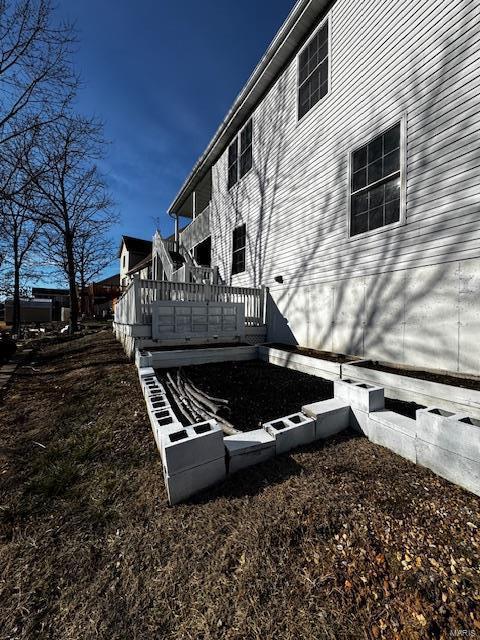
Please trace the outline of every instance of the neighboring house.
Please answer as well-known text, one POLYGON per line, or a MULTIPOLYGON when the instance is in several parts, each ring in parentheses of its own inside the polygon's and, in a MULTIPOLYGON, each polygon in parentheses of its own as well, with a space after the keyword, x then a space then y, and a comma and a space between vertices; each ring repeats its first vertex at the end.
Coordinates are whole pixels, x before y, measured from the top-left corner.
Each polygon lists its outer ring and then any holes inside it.
POLYGON ((120 283, 123 287, 127 285, 131 278, 131 275, 137 271, 142 272, 141 277, 147 277, 149 265, 151 261, 152 251, 152 242, 146 240, 135 238, 128 236, 122 236, 122 240, 120 246, 118 256, 120 260, 120 283))
POLYGON ((116 274, 100 281, 89 284, 82 292, 82 308, 87 317, 103 317, 105 314, 110 315, 113 311, 113 302, 121 295, 122 289, 120 285, 120 275, 116 274))
MULTIPOLYGON (((236 286, 269 286, 273 303, 269 315, 269 339, 423 367, 480 374, 480 50, 478 43, 479 4, 456 0, 406 0, 402 2, 299 0, 286 20, 171 205, 170 213, 177 220, 177 253, 194 264, 218 267, 221 281, 236 286), (192 218, 191 223, 179 234, 178 218, 192 218)), ((159 274, 154 265, 154 276, 172 278, 172 272, 159 274)))
MULTIPOLYGON (((20 321, 22 324, 31 323, 41 323, 50 322, 53 320, 52 313, 53 308, 51 299, 45 299, 37 298, 32 300, 22 299, 20 301, 20 321)), ((13 300, 7 299, 5 302, 5 321, 7 325, 11 325, 13 321, 13 300)))
POLYGON ((52 313, 51 311, 51 320, 56 321, 61 321, 61 312, 62 308, 70 309, 70 297, 68 289, 47 288, 41 287, 32 287, 32 298, 35 300, 42 300, 49 299, 51 302, 52 313))

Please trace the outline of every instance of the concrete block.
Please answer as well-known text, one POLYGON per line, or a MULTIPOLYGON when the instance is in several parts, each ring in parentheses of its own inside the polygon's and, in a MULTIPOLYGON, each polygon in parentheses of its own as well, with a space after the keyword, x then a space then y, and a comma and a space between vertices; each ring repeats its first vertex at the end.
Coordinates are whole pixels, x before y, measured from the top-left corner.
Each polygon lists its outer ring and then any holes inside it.
POLYGON ((142 350, 137 348, 135 352, 135 363, 138 368, 150 368, 151 364, 151 354, 147 351, 142 350))
POLYGON ((275 456, 275 439, 265 429, 259 429, 247 432, 244 432, 230 436, 224 437, 224 444, 226 449, 228 461, 229 473, 234 473, 240 470, 263 462, 275 456))
POLYGON ((183 471, 172 476, 169 475, 164 466, 164 477, 169 503, 172 506, 186 500, 197 493, 224 480, 226 476, 226 467, 225 456, 183 471))
POLYGON ((390 398, 413 402, 426 406, 441 407, 455 413, 464 413, 474 418, 480 419, 480 394, 479 390, 448 385, 403 375, 394 373, 388 373, 351 364, 343 364, 342 369, 342 375, 346 378, 352 379, 374 385, 384 387, 385 395, 390 398))
POLYGON ((374 411, 380 410, 384 408, 384 388, 361 382, 355 382, 346 378, 345 380, 338 380, 334 381, 334 397, 347 403, 354 409, 358 409, 367 413, 374 411))
POLYGON ((165 390, 162 384, 156 379, 146 381, 142 380, 142 389, 145 396, 157 392, 155 391, 160 391, 165 394, 165 390))
POLYGON ((175 367, 180 367, 217 362, 240 361, 244 361, 256 359, 257 355, 257 350, 256 346, 237 346, 233 343, 231 347, 227 347, 219 348, 212 344, 212 348, 194 349, 176 349, 173 345, 171 351, 164 351, 152 352, 152 363, 159 369, 175 367))
POLYGON ((416 445, 417 463, 428 468, 438 475, 468 490, 477 495, 480 495, 480 463, 442 448, 433 444, 417 438, 416 445))
POLYGON ((315 440, 315 420, 306 416, 301 413, 296 413, 264 424, 263 427, 275 440, 276 455, 279 455, 299 446, 311 443, 315 440))
POLYGON ((341 364, 327 360, 290 352, 279 349, 266 346, 258 346, 258 355, 261 360, 280 366, 330 380, 335 380, 339 378, 341 373, 341 364))
POLYGON ((155 420, 152 420, 151 423, 155 441, 161 457, 163 464, 162 451, 162 439, 170 434, 175 433, 184 429, 183 425, 178 422, 176 422, 165 425, 160 426, 155 420))
POLYGON ((350 410, 350 425, 352 429, 353 429, 362 435, 369 437, 369 433, 368 412, 363 411, 359 409, 351 407, 350 410))
POLYGON ((154 368, 150 367, 139 367, 138 370, 138 374, 140 378, 141 379, 146 378, 152 376, 152 378, 155 374, 154 368))
POLYGON ((147 397, 146 401, 148 413, 166 409, 172 408, 168 400, 166 394, 159 393, 154 395, 147 397))
POLYGON ((383 446, 416 464, 416 421, 391 411, 384 410, 368 414, 368 437, 374 443, 383 446))
POLYGON ((172 476, 186 470, 225 456, 225 447, 223 441, 223 433, 217 422, 213 420, 187 427, 180 431, 162 438, 162 458, 168 475, 172 476))
POLYGON ((170 407, 157 407, 149 410, 149 415, 151 424, 160 427, 167 426, 173 424, 181 424, 174 413, 170 407))
POLYGON ((315 420, 315 439, 325 439, 348 428, 350 424, 350 406, 344 402, 337 399, 334 398, 310 404, 302 407, 302 412, 315 420))
POLYGON ((417 410, 417 436, 424 441, 461 456, 480 463, 480 421, 463 414, 459 414, 435 407, 417 410))
POLYGON ((155 384, 157 385, 153 385, 145 387, 145 397, 147 398, 156 395, 161 394, 165 395, 166 393, 165 388, 159 383, 155 384))

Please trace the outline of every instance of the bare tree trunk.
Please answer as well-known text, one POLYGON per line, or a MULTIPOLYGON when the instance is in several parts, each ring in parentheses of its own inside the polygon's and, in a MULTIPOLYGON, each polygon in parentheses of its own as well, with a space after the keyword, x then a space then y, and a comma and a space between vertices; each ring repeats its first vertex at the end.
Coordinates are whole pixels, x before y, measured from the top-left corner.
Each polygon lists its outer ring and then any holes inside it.
POLYGON ((13 239, 14 251, 14 280, 13 303, 13 309, 12 330, 13 334, 19 335, 21 320, 20 286, 20 263, 19 256, 18 237, 16 232, 13 239))
POLYGON ((76 273, 73 249, 73 239, 70 232, 68 231, 68 235, 66 239, 66 255, 67 259, 68 281, 70 297, 70 319, 69 332, 71 336, 78 331, 78 325, 79 309, 76 282, 76 273))

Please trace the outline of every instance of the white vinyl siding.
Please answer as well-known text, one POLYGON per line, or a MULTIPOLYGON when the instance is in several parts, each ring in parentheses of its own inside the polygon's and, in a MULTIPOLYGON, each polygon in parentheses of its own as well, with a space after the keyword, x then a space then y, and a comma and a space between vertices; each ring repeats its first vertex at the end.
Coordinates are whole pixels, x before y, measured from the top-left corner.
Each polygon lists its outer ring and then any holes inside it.
MULTIPOLYGON (((469 191, 461 174, 453 181, 450 171, 451 161, 458 163, 459 154, 470 152, 473 158, 480 131, 480 122, 477 116, 480 52, 474 45, 479 8, 466 7, 458 0, 452 3, 427 0, 388 5, 377 0, 369 0, 361 5, 352 1, 338 0, 331 10, 331 58, 332 90, 322 107, 309 117, 296 122, 296 56, 255 111, 257 148, 255 152, 260 167, 258 180, 245 183, 233 202, 224 193, 221 177, 214 178, 213 224, 217 220, 219 230, 233 223, 240 207, 243 219, 248 219, 248 235, 259 247, 250 267, 250 277, 261 271, 267 284, 273 284, 274 275, 295 276, 302 268, 302 281, 305 285, 349 277, 352 272, 370 273, 401 264, 405 267, 434 262, 445 255, 440 239, 453 220, 447 213, 452 207, 465 213, 470 210, 480 174, 480 166, 468 172, 469 191), (347 229, 349 151, 361 140, 368 140, 395 120, 400 121, 405 114, 407 124, 407 181, 406 225, 400 230, 385 228, 364 238, 350 238, 347 229), (450 191, 442 201, 438 182, 451 181, 450 191), (462 94, 452 93, 452 85, 462 94), (263 263, 254 265, 255 257, 263 263), (427 228, 433 223, 437 230, 427 228)), ((219 254, 219 261, 230 265, 221 255, 230 245, 221 241, 230 235, 221 233, 213 250, 219 254)), ((225 154, 214 167, 214 173, 223 171, 225 154)), ((479 247, 478 239, 473 237, 465 247, 479 247)))
MULTIPOLYGON (((293 50, 291 61, 254 110, 255 140, 252 171, 230 192, 227 187, 228 148, 213 168, 213 193, 211 209, 212 263, 218 265, 225 282, 231 281, 231 233, 241 220, 247 226, 246 272, 235 276, 235 284, 249 286, 268 285, 283 314, 283 310, 297 341, 366 355, 389 340, 392 351, 378 352, 385 359, 402 359, 393 354, 398 340, 404 360, 414 364, 414 345, 425 342, 423 336, 436 335, 450 361, 457 357, 459 370, 471 369, 469 358, 480 360, 480 352, 443 343, 445 334, 439 325, 433 332, 427 312, 449 323, 448 335, 455 335, 471 321, 458 318, 458 300, 480 299, 477 277, 468 270, 466 261, 476 261, 480 255, 480 100, 480 49, 477 44, 480 3, 460 0, 424 0, 386 3, 381 0, 337 0, 330 11, 330 92, 304 117, 298 120, 298 52, 293 50), (399 121, 405 136, 402 163, 403 209, 400 222, 351 237, 349 230, 350 183, 349 164, 351 153, 399 121), (406 329, 410 321, 422 329, 410 337, 406 329), (449 310, 442 310, 441 299, 450 300, 449 310), (381 315, 383 328, 375 331, 381 315), (284 284, 274 281, 282 275, 284 284), (303 325, 304 335, 296 332, 303 325)), ((479 303, 472 302, 471 318, 480 317, 479 303)))

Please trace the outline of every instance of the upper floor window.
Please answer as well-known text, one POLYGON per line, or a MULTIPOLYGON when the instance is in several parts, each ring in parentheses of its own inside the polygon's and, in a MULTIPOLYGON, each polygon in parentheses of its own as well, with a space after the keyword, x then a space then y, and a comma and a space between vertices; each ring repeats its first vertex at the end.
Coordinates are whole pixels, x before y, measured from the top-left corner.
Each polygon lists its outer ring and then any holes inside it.
POLYGON ((230 145, 228 151, 228 190, 238 181, 238 139, 236 138, 230 145))
POLYGON ((252 168, 253 158, 253 130, 252 121, 251 118, 242 130, 240 134, 240 179, 252 168))
POLYGON ((316 104, 328 93, 329 81, 329 24, 327 19, 300 53, 298 61, 298 118, 300 119, 316 104))
POLYGON ((246 225, 244 224, 233 230, 232 262, 232 275, 234 275, 245 271, 246 259, 246 225))
POLYGON ((401 127, 399 123, 352 153, 351 162, 350 209, 351 213, 350 234, 352 236, 400 221, 401 179, 401 127))
POLYGON ((250 119, 230 145, 228 151, 228 190, 251 169, 253 164, 253 128, 252 119, 250 119))

